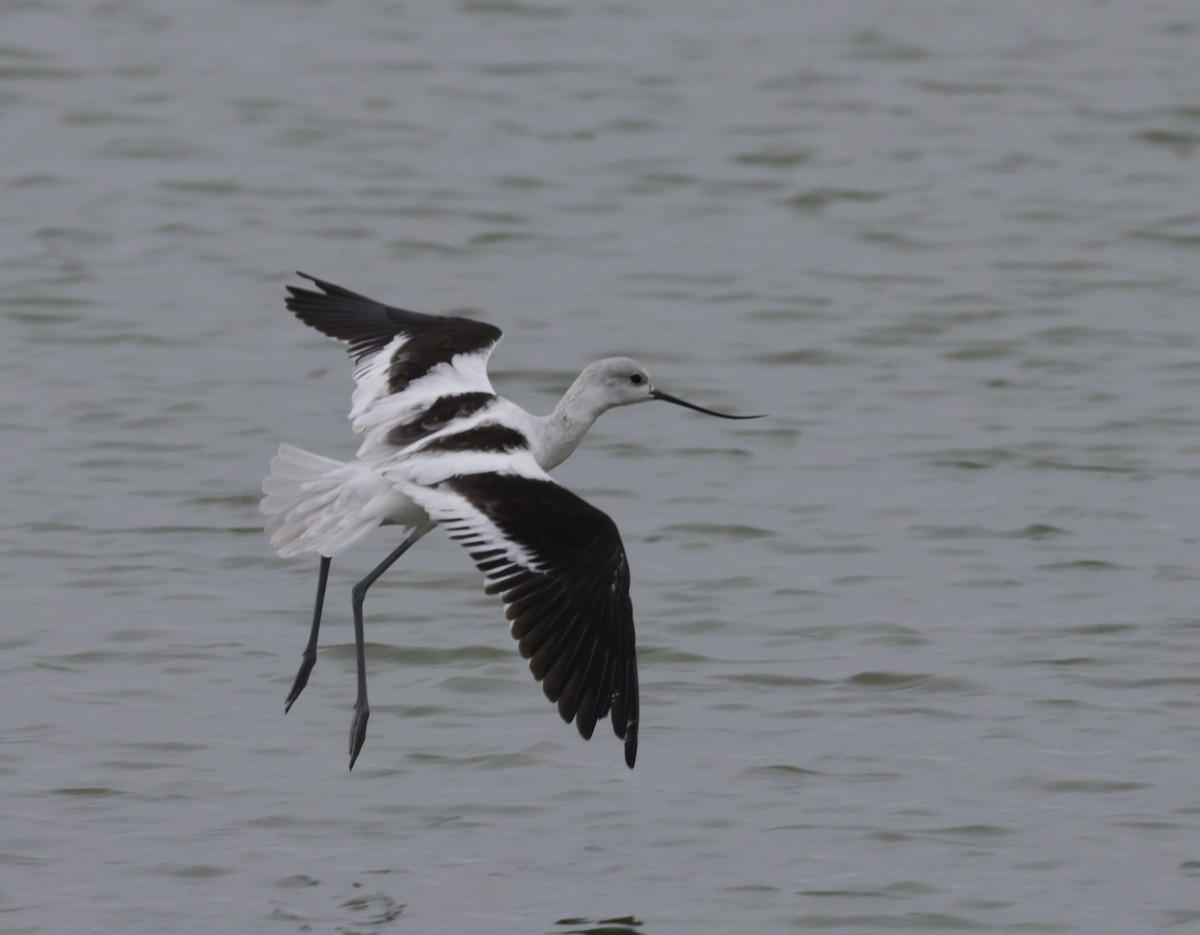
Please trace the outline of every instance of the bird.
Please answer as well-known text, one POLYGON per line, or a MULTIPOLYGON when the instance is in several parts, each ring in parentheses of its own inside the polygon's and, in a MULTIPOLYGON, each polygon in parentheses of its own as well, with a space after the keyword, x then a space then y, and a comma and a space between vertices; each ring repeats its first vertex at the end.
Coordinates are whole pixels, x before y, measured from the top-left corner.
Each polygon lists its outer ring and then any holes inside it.
POLYGON ((610 408, 657 400, 725 419, 762 418, 719 413, 657 390, 643 366, 627 357, 609 357, 587 365, 549 415, 536 416, 494 392, 486 365, 503 332, 493 324, 469 318, 426 314, 389 306, 327 281, 298 272, 317 289, 287 285, 286 307, 302 322, 343 344, 353 361, 352 430, 363 437, 353 460, 339 461, 283 443, 271 461, 260 504, 270 542, 282 558, 315 552, 319 557, 316 600, 308 641, 284 708, 288 713, 307 684, 317 657, 317 643, 331 560, 384 524, 403 527, 407 537, 352 589, 357 685, 349 742, 351 771, 363 747, 370 710, 367 696, 363 604, 370 586, 424 535, 439 526, 464 547, 485 578, 485 592, 500 597, 514 638, 533 675, 565 721, 590 740, 598 720, 608 716, 630 770, 636 763, 639 722, 639 691, 629 565, 618 529, 610 517, 551 478, 548 472, 572 454, 598 416, 610 408))

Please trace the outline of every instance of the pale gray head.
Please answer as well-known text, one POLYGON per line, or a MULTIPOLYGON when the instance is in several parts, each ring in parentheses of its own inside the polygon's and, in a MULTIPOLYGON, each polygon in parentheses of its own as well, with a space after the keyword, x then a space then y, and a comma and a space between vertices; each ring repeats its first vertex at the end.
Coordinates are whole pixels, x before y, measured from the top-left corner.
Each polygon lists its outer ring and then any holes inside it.
POLYGON ((613 357, 596 361, 585 368, 575 382, 570 394, 594 408, 597 414, 610 408, 658 399, 708 414, 724 418, 737 419, 760 418, 758 415, 742 416, 719 413, 685 401, 654 388, 645 367, 632 359, 623 357, 613 357))
POLYGON ((599 412, 615 407, 651 400, 652 385, 646 369, 634 360, 622 357, 611 357, 594 362, 585 367, 575 382, 573 389, 581 400, 586 402, 599 412))

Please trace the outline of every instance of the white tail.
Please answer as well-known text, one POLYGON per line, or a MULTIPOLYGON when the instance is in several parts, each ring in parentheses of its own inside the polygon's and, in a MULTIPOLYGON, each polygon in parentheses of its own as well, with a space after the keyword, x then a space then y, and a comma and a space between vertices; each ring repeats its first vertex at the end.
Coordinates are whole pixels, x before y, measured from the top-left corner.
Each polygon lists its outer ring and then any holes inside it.
POLYGON ((401 512, 410 503, 383 476, 370 470, 361 462, 339 462, 287 444, 282 444, 271 462, 271 473, 262 483, 264 497, 259 508, 267 517, 266 530, 279 555, 287 557, 311 551, 330 557, 344 550, 394 514, 397 521, 404 521, 401 512))

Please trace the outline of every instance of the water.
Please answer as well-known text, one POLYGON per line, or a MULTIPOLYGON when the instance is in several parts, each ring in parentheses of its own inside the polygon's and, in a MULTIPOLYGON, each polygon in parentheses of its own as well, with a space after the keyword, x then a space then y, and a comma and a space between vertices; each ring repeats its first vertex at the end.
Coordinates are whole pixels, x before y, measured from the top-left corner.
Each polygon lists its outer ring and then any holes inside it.
POLYGON ((893 931, 1151 932, 1200 925, 1196 527, 1199 213, 1194 196, 1200 126, 1196 7, 1189 2, 640 3, 28 2, 0 6, 1 265, 4 606, 0 687, 0 931, 6 933, 263 931, 464 933, 893 931), (375 587, 367 604, 373 719, 358 767, 345 771, 354 675, 347 590, 395 541, 385 534, 335 562, 321 656, 305 695, 285 719, 281 709, 306 636, 316 563, 275 558, 259 529, 257 485, 279 440, 346 457, 349 368, 343 355, 282 310, 283 285, 297 268, 424 311, 468 310, 505 328, 492 375, 503 393, 544 412, 582 365, 604 354, 635 353, 665 389, 707 406, 772 414, 741 426, 654 405, 608 414, 558 476, 619 522, 633 567, 645 715, 638 768, 630 774, 606 725, 585 745, 540 696, 465 554, 434 535, 375 587))

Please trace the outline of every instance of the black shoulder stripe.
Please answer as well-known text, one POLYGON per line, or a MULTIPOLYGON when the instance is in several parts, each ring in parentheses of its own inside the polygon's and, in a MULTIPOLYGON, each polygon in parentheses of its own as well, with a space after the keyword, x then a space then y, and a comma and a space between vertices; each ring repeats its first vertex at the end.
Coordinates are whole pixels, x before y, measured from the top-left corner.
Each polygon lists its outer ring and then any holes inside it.
POLYGON ((504 453, 529 447, 527 438, 518 430, 496 423, 484 423, 465 430, 433 438, 421 447, 421 452, 471 452, 504 453))
POLYGON ((389 443, 402 447, 443 428, 454 421, 471 415, 493 402, 496 398, 493 394, 481 391, 457 394, 440 397, 424 410, 391 429, 386 437, 389 443))

